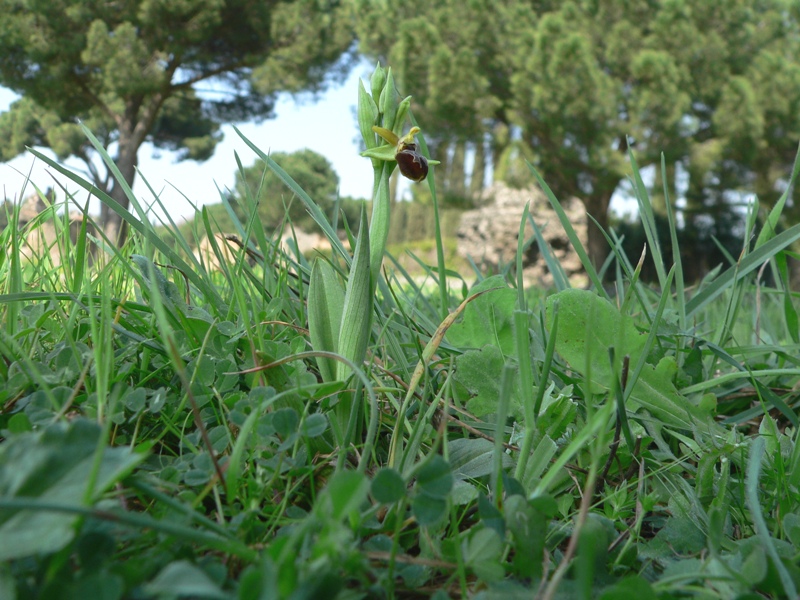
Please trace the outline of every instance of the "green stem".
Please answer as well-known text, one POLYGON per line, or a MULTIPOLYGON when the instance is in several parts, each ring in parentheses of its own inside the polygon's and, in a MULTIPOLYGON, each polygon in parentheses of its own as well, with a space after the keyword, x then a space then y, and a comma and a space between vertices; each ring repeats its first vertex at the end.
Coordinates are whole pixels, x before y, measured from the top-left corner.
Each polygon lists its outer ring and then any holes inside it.
POLYGON ((374 170, 373 200, 372 214, 370 225, 370 263, 371 287, 373 294, 377 284, 388 237, 390 222, 390 206, 389 179, 396 163, 391 162, 383 162, 381 167, 374 170))

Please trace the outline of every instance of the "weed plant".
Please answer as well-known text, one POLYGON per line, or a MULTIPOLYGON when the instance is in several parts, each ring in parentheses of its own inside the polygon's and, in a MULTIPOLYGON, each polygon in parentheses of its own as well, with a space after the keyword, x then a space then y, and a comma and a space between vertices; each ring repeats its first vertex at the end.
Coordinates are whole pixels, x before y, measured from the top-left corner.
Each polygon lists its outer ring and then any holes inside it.
MULTIPOLYGON (((686 288, 676 242, 673 269, 666 273, 645 188, 630 155, 641 216, 651 239, 646 256, 626 257, 613 233, 607 238, 614 253, 595 271, 557 200, 537 175, 592 280, 591 290, 573 290, 529 215, 535 238, 518 244, 539 243, 556 281, 552 294, 524 293, 520 268, 491 276, 447 270, 441 233, 437 233, 437 264, 424 267, 435 288, 423 287, 384 251, 390 222, 387 181, 394 168, 393 149, 373 133, 373 125, 403 137, 413 122, 407 101, 397 98, 390 71, 377 67, 368 88, 359 89, 359 123, 375 173, 372 219, 345 248, 326 216, 254 142, 246 143, 290 187, 332 243, 332 254, 312 259, 279 249, 278 235, 262 230, 255 218, 257 189, 245 198, 250 218, 241 221, 228 206, 238 241, 223 241, 204 207, 195 231, 186 237, 168 215, 159 232, 132 193, 130 213, 73 172, 34 151, 69 183, 61 189, 71 205, 83 206, 91 194, 109 204, 132 229, 122 249, 84 227, 74 243, 56 206, 21 228, 17 211, 8 215, 0 257, 0 598, 232 598, 605 598, 796 598, 800 583, 800 449, 797 418, 800 353, 796 294, 791 291, 786 261, 800 226, 775 232, 786 194, 756 232, 754 205, 740 255, 692 289, 686 288), (54 249, 26 250, 24 241, 48 222, 56 229, 54 249), (209 238, 218 269, 192 252, 201 237, 209 238), (647 287, 638 280, 644 260, 653 262, 660 286, 647 287), (759 285, 764 270, 770 270, 775 287, 759 285)), ((438 210, 433 168, 427 180, 437 232, 438 210)), ((96 139, 86 132, 109 165, 113 164, 96 139)))

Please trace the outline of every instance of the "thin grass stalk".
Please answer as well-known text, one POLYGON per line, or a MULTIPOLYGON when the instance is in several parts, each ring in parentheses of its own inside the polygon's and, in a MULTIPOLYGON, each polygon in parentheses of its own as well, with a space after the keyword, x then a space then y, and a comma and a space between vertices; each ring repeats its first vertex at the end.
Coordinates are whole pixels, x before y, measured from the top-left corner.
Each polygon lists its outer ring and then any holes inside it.
MULTIPOLYGON (((22 256, 19 223, 20 204, 14 206, 12 217, 5 231, 10 233, 10 246, 5 246, 10 250, 6 254, 8 265, 8 270, 5 289, 5 293, 9 296, 22 293, 24 289, 21 260, 22 256)), ((15 335, 18 325, 20 306, 15 302, 6 302, 5 328, 7 336, 11 339, 15 335)))
POLYGON ((527 163, 529 169, 533 174, 539 185, 545 194, 556 213, 574 249, 578 255, 584 268, 597 291, 602 297, 608 299, 608 295, 605 290, 601 280, 584 247, 563 208, 547 184, 532 164, 527 163))
MULTIPOLYGON (((437 263, 438 269, 437 278, 440 300, 440 318, 443 319, 447 316, 449 308, 446 268, 439 207, 435 183, 435 169, 432 168, 427 178, 432 201, 434 216, 434 226, 437 254, 437 263)), ((418 138, 421 150, 424 156, 430 158, 430 154, 429 149, 422 134, 420 134, 418 138)), ((419 126, 410 111, 409 113, 413 126, 419 126)))
POLYGON ((506 362, 503 367, 501 377, 497 409, 494 432, 493 465, 490 482, 495 506, 499 508, 502 504, 503 485, 502 476, 502 461, 504 454, 505 425, 508 418, 508 410, 514 379, 514 368, 506 362))
MULTIPOLYGON (((195 255, 189 242, 183 234, 181 229, 172 217, 170 212, 161 200, 160 196, 156 192, 147 179, 143 174, 139 173, 140 179, 150 192, 163 213, 166 217, 167 222, 166 224, 162 218, 158 218, 169 234, 169 238, 174 241, 177 245, 184 253, 186 259, 204 279, 212 285, 209 279, 207 269, 202 269, 200 261, 195 255)), ((198 210, 205 212, 205 207, 202 207, 198 210)))
MULTIPOLYGON (((537 416, 544 397, 549 377, 549 371, 554 351, 558 325, 558 303, 556 303, 553 312, 553 322, 538 385, 536 397, 525 400, 526 393, 522 390, 523 400, 523 407, 525 418, 525 431, 516 466, 514 477, 519 481, 523 481, 531 451, 534 437, 536 433, 536 426, 537 416)), ((515 313, 515 325, 519 327, 518 321, 523 320, 516 315, 521 313, 515 313)), ((528 352, 530 356, 530 341, 528 340, 528 352)), ((522 383, 523 377, 520 373, 520 380, 522 383)), ((519 366, 522 370, 522 359, 519 366)), ((520 347, 519 341, 516 346, 520 347)))
MULTIPOLYGON (((415 419, 413 424, 406 444, 403 450, 403 454, 400 462, 397 467, 401 475, 410 477, 414 469, 420 464, 417 460, 424 461, 426 455, 419 450, 423 445, 424 440, 423 436, 437 409, 444 404, 442 400, 447 389, 447 386, 443 386, 427 406, 424 413, 422 411, 424 404, 420 402, 419 418, 415 419)), ((440 437, 438 433, 433 444, 438 444, 440 437)))
MULTIPOLYGON (((244 207, 246 212, 247 222, 242 224, 243 228, 243 240, 255 239, 258 247, 267 265, 267 257, 273 256, 280 245, 280 241, 268 238, 259 217, 259 204, 258 199, 262 194, 268 172, 265 168, 254 196, 249 186, 244 185, 244 207)), ((238 171, 242 180, 246 182, 245 170, 239 156, 235 154, 238 171)), ((286 173, 287 178, 294 183, 291 179, 286 173)))
POLYGON ((579 510, 567 547, 560 563, 547 585, 542 596, 542 600, 552 600, 556 597, 557 589, 572 563, 572 559, 578 547, 579 538, 585 524, 591 505, 598 473, 598 462, 593 459, 583 491, 579 510))
MULTIPOLYGON (((628 375, 625 389, 622 390, 621 399, 622 406, 625 407, 644 368, 651 350, 655 343, 660 326, 663 313, 671 296, 670 290, 672 281, 675 273, 675 264, 667 274, 665 283, 667 287, 662 291, 659 303, 655 313, 650 331, 641 352, 638 360, 632 371, 628 375)), ((621 416, 628 444, 630 445, 632 440, 632 435, 627 426, 627 416, 622 410, 621 416)))
MULTIPOLYGON (((439 311, 432 305, 428 296, 423 290, 405 270, 401 266, 399 270, 406 278, 406 282, 401 287, 407 287, 414 291, 414 298, 410 297, 404 290, 403 294, 406 298, 410 307, 414 314, 415 322, 418 326, 425 329, 429 332, 434 331, 439 320, 439 311), (427 312, 423 312, 421 308, 427 309, 427 312)), ((434 269, 428 265, 408 249, 406 252, 417 264, 425 273, 426 281, 429 278, 438 283, 438 279, 434 273, 434 269)), ((465 293, 462 297, 466 297, 469 293, 465 293)))
POLYGON ((89 203, 88 199, 82 210, 83 217, 78 235, 74 258, 75 260, 75 267, 72 280, 72 288, 73 294, 77 295, 82 287, 85 276, 88 259, 87 246, 87 228, 89 219, 87 215, 89 203))
MULTIPOLYGON (((676 216, 669 195, 666 173, 665 155, 662 152, 661 159, 661 164, 663 187, 663 191, 665 200, 672 251, 673 264, 675 268, 675 276, 676 300, 679 323, 679 327, 682 332, 687 330, 686 308, 685 285, 680 249, 677 237, 677 227, 676 216)), ((676 353, 679 358, 683 356, 682 350, 685 344, 684 338, 680 337, 677 342, 678 345, 676 353)))
POLYGON ((797 589, 791 575, 784 565, 778 553, 763 515, 759 498, 759 484, 762 460, 765 452, 765 439, 760 435, 755 438, 751 444, 747 467, 747 472, 745 482, 745 497, 753 522, 756 534, 770 558, 774 568, 777 570, 784 592, 788 598, 798 598, 797 589))
MULTIPOLYGON (((630 307, 635 292, 640 291, 639 286, 638 286, 642 268, 647 254, 647 246, 645 246, 642 252, 638 263, 633 273, 630 278, 630 283, 627 289, 622 296, 622 302, 620 306, 620 312, 624 314, 631 312, 630 307)), ((643 307, 643 313, 647 315, 649 312, 645 304, 643 307)), ((644 300, 640 295, 639 298, 640 302, 644 305, 644 300)), ((652 328, 653 323, 651 320, 649 324, 652 328)))
POLYGON ((402 463, 401 455, 403 446, 401 431, 404 423, 410 428, 407 422, 406 415, 415 391, 421 380, 428 362, 430 361, 441 343, 447 330, 466 307, 468 303, 483 294, 492 290, 485 290, 472 295, 466 299, 451 313, 444 319, 431 339, 425 347, 422 358, 418 363, 411 378, 406 395, 399 411, 390 442, 388 462, 390 468, 402 463))
POLYGON ((760 266, 766 260, 787 248, 800 238, 800 223, 782 232, 752 251, 736 265, 728 269, 691 298, 686 305, 687 319, 691 319, 697 312, 706 307, 712 301, 738 281, 760 266))
POLYGON ((629 142, 628 155, 632 167, 633 187, 639 208, 640 217, 650 247, 650 251, 657 274, 660 288, 665 289, 666 275, 659 237, 653 209, 647 190, 642 179, 636 159, 629 142))
POLYGON ((110 301, 111 293, 108 286, 108 279, 101 277, 98 281, 99 290, 97 296, 87 293, 87 299, 89 323, 93 344, 93 357, 95 368, 95 374, 92 379, 97 400, 97 420, 102 428, 106 425, 111 376, 113 368, 113 341, 112 330, 109 325, 113 319, 113 314, 110 301), (95 298, 99 301, 95 306, 95 298))
POLYGON ((555 256, 551 247, 545 240, 541 229, 534 219, 532 215, 528 212, 528 219, 533 229, 535 238, 543 258, 553 279, 553 284, 557 291, 562 291, 571 287, 569 280, 563 268, 558 260, 555 256))
MULTIPOLYGON (((617 264, 624 274, 628 279, 629 284, 636 296, 643 315, 648 322, 648 326, 652 326, 652 319, 647 298, 648 293, 646 288, 640 282, 636 270, 623 250, 622 245, 623 239, 620 239, 612 229, 609 233, 601 231, 606 238, 611 248, 617 264)), ((621 275, 618 275, 617 288, 619 297, 625 297, 627 293, 621 275)), ((643 265, 642 261, 644 260, 646 248, 645 246, 638 265, 639 272, 643 265)), ((595 223, 594 218, 589 216, 595 223)))
MULTIPOLYGON (((140 221, 107 194, 81 177, 75 174, 46 155, 31 148, 30 152, 43 161, 49 166, 94 195, 116 212, 132 229, 139 232, 146 244, 150 244, 164 254, 176 268, 180 269, 199 290, 206 300, 210 300, 209 305, 217 310, 223 303, 216 290, 205 281, 190 267, 188 263, 156 234, 149 222, 140 221)), ((105 243, 105 248, 120 259, 120 264, 124 265, 130 274, 134 273, 123 253, 100 231, 105 243)), ((108 155, 98 142, 96 148, 99 153, 108 155)), ((97 139, 92 136, 90 140, 95 143, 97 139)))
POLYGON ((797 178, 800 173, 800 143, 798 148, 788 182, 783 193, 767 216, 764 225, 755 242, 755 250, 771 239, 776 235, 778 226, 783 210, 788 199, 792 195, 797 178))
POLYGON ((326 217, 319 207, 308 195, 276 162, 260 149, 234 126, 234 130, 241 138, 278 178, 293 191, 302 202, 314 220, 320 227, 330 242, 333 250, 340 257, 349 265, 351 261, 350 255, 345 249, 326 217))

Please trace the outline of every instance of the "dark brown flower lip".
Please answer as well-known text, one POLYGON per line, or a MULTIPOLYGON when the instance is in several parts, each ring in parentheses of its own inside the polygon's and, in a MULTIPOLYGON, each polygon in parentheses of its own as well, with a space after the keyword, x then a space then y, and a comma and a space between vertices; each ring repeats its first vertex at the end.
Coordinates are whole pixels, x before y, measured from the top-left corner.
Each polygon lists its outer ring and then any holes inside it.
POLYGON ((427 159, 418 151, 417 144, 413 143, 402 143, 398 145, 398 150, 395 155, 395 159, 402 175, 411 180, 417 182, 424 181, 428 174, 429 168, 427 159))

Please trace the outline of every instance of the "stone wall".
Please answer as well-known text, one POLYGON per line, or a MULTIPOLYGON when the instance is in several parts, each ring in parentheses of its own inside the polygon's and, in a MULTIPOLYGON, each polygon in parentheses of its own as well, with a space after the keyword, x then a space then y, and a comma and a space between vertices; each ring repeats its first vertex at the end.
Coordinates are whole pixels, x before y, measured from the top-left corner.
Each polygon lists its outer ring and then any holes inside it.
MULTIPOLYGON (((457 235, 460 255, 470 257, 479 266, 495 270, 516 260, 517 241, 522 213, 526 203, 530 202, 530 212, 574 287, 585 287, 588 283, 588 278, 556 214, 543 192, 537 188, 513 189, 500 182, 496 182, 484 191, 482 197, 485 203, 483 207, 463 213, 457 235)), ((522 258, 524 283, 528 285, 553 286, 553 280, 535 240, 528 247, 522 258)), ((562 201, 563 207, 584 246, 587 242, 587 219, 584 207, 578 199, 562 201)), ((525 229, 525 240, 531 239, 534 230, 528 222, 525 229)))

